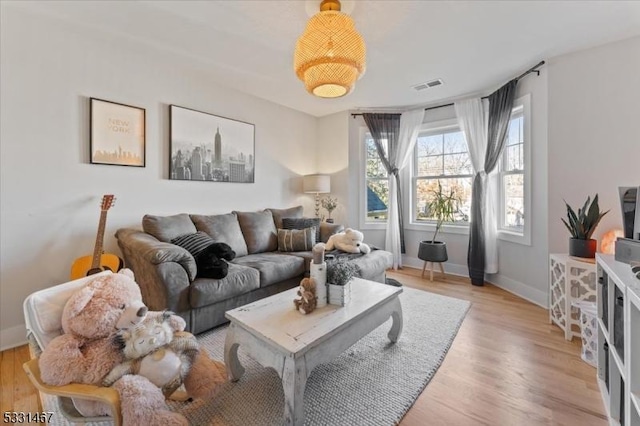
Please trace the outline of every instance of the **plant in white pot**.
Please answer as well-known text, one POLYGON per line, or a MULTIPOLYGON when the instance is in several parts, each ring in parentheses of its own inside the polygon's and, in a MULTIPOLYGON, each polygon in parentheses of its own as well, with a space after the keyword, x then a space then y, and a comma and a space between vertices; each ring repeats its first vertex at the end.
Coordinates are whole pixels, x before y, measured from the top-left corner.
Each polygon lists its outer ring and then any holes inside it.
POLYGON ((436 226, 434 234, 431 240, 427 240, 421 241, 419 246, 418 257, 425 262, 444 262, 448 260, 447 248, 445 242, 437 240, 438 234, 445 222, 455 222, 455 214, 458 210, 460 199, 453 188, 446 192, 444 191, 440 182, 438 182, 438 188, 431 191, 432 199, 428 206, 430 217, 436 218, 436 226))
POLYGON ((600 213, 598 202, 598 194, 596 194, 592 202, 589 196, 583 207, 578 209, 577 214, 572 207, 565 201, 568 222, 563 219, 561 219, 571 234, 569 249, 569 253, 571 256, 587 258, 594 258, 597 247, 597 241, 591 238, 596 228, 603 216, 607 214, 609 210, 605 211, 604 213, 600 213))
POLYGON ((338 260, 327 262, 326 279, 328 290, 328 303, 334 305, 343 306, 349 302, 351 295, 351 279, 358 274, 357 266, 351 262, 343 259, 338 259, 338 260))

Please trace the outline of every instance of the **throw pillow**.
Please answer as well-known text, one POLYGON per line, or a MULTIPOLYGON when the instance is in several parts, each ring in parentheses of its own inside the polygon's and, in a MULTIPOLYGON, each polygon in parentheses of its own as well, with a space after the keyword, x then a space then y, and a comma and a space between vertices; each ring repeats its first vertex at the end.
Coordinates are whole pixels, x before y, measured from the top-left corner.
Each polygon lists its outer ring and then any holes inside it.
POLYGON ((316 232, 314 226, 300 230, 294 229, 278 229, 278 251, 284 252, 305 251, 311 251, 316 242, 316 237, 315 239, 316 232))
POLYGON ((197 233, 183 235, 172 239, 171 242, 172 244, 177 245, 185 249, 195 258, 207 247, 214 243, 214 241, 209 235, 201 231, 195 232, 197 233))
POLYGON ((316 241, 320 241, 320 218, 283 218, 282 221, 283 224, 282 229, 303 229, 311 227, 315 227, 316 232, 315 239, 316 241))

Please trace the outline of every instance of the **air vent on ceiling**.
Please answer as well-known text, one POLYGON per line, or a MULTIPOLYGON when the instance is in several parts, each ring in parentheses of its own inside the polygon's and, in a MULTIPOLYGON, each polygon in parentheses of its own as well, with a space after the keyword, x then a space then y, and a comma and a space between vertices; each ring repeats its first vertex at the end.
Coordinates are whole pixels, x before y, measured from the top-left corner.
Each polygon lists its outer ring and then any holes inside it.
POLYGON ((441 79, 437 79, 428 82, 422 83, 412 86, 414 90, 419 91, 439 86, 443 84, 443 82, 441 79))

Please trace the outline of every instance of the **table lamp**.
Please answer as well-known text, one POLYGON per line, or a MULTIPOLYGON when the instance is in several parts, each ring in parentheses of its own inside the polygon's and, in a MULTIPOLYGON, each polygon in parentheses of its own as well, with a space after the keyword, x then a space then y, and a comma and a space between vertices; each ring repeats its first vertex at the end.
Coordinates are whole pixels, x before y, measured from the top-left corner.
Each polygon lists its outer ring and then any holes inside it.
POLYGON ((321 174, 314 174, 312 175, 305 175, 303 178, 303 191, 306 193, 315 193, 315 216, 319 218, 319 212, 320 202, 319 193, 330 193, 330 176, 321 174))

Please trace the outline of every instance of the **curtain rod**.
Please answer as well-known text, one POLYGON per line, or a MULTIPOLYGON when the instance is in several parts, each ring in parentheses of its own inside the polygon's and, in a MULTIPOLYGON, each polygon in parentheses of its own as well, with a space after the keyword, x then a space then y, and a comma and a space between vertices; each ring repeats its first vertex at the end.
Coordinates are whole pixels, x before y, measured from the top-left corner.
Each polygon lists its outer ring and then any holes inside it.
MULTIPOLYGON (((514 79, 519 80, 527 75, 535 72, 539 77, 540 71, 538 68, 544 65, 545 61, 543 60, 523 73, 519 76, 514 79)), ((437 109, 445 107, 453 106, 455 103, 447 103, 449 104, 437 105, 439 106, 428 107, 424 108, 425 111, 437 109)), ((351 113, 353 118, 363 115, 363 113, 351 113)), ((485 96, 480 99, 486 99, 490 96, 485 96)))

